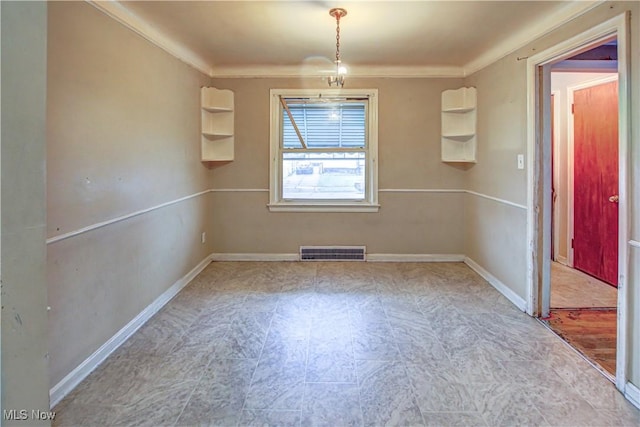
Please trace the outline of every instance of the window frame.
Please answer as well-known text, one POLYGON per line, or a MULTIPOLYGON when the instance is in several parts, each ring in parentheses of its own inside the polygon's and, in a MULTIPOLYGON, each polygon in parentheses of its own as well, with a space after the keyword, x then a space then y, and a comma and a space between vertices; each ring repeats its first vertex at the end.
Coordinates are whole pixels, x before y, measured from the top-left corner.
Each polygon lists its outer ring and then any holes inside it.
MULTIPOLYGON (((378 89, 270 89, 270 154, 269 207, 270 211, 299 212, 378 212, 379 208, 378 199, 378 93, 378 89), (282 127, 284 111, 279 97, 290 98, 311 98, 318 97, 337 98, 341 97, 350 98, 367 98, 365 125, 366 127, 365 166, 365 197, 362 201, 334 199, 311 199, 287 200, 282 198, 283 172, 283 159, 281 147, 282 127)), ((322 151, 332 151, 328 149, 322 151)))

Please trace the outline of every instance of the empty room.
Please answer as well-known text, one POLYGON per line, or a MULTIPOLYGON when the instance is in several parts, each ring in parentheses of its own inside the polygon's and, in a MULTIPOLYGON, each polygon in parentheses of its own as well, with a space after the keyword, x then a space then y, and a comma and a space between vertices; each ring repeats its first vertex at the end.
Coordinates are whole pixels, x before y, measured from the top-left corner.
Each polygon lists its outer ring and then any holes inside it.
POLYGON ((2 425, 125 426, 471 425, 634 426, 640 425, 640 49, 640 3, 631 1, 107 1, 1 2, 2 106, 1 185, 2 425), (607 309, 608 323, 587 320, 607 309), (597 98, 600 87, 610 91, 606 98, 597 98))

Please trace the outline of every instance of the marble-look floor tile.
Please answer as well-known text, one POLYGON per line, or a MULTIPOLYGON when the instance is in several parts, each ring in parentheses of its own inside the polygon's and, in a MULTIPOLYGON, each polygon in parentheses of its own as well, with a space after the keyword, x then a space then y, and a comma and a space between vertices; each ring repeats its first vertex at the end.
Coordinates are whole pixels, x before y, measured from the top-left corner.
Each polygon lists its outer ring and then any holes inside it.
POLYGON ((256 368, 245 403, 245 409, 274 410, 301 410, 302 396, 304 388, 305 376, 305 363, 289 363, 285 364, 261 359, 256 368))
POLYGON ((123 407, 117 406, 81 405, 67 399, 52 409, 56 414, 52 424, 55 427, 69 427, 97 425, 104 426, 115 426, 123 407))
POLYGON ((186 330, 179 340, 177 340, 173 346, 171 346, 168 352, 171 353, 181 349, 189 349, 193 351, 211 352, 220 340, 222 340, 229 330, 230 323, 225 320, 218 323, 210 325, 202 323, 196 323, 186 330))
POLYGON ((240 419, 239 426, 248 427, 301 427, 301 411, 273 410, 244 410, 240 419))
POLYGON ((159 386, 151 385, 128 403, 124 405, 122 410, 115 424, 121 426, 147 426, 154 427, 162 425, 174 425, 182 413, 182 412, 195 386, 196 382, 190 381, 185 383, 166 384, 159 386))
POLYGON ((444 362, 435 366, 435 368, 430 368, 422 364, 406 363, 407 374, 412 385, 414 394, 419 407, 422 412, 474 412, 477 410, 469 391, 470 386, 464 383, 455 381, 451 376, 448 369, 450 362, 444 362))
POLYGON ((480 414, 476 412, 423 412, 426 427, 481 427, 488 426, 480 414))
MULTIPOLYGON (((563 357, 559 356, 554 358, 549 362, 554 371, 581 396, 591 404, 594 408, 603 410, 608 409, 626 409, 632 405, 624 398, 611 382, 594 369, 585 361, 575 354, 566 355, 563 357)), ((563 348, 557 351, 562 355, 563 348)))
POLYGON ((239 358, 258 359, 262 350, 270 324, 272 315, 271 313, 256 312, 252 314, 247 313, 237 314, 223 337, 215 342, 212 350, 211 357, 219 359, 239 358))
POLYGON ((516 384, 476 384, 469 390, 472 396, 473 402, 487 424, 491 426, 510 426, 529 425, 544 426, 549 425, 543 415, 535 406, 528 396, 528 391, 526 387, 516 384))
POLYGON ((357 360, 378 360, 395 361, 400 360, 400 352, 390 330, 383 330, 373 332, 362 332, 354 331, 353 342, 354 358, 357 360))
POLYGON ((279 300, 279 293, 261 292, 253 292, 248 294, 239 309, 241 312, 248 313, 268 313, 273 312, 276 310, 279 300))
POLYGON ((611 425, 626 427, 636 427, 640 425, 640 411, 628 402, 616 409, 598 409, 597 411, 600 415, 600 416, 609 421, 611 425))
POLYGON ((482 349, 482 347, 478 347, 474 351, 470 351, 463 354, 450 353, 450 366, 448 371, 454 380, 458 382, 471 384, 476 383, 496 383, 510 381, 504 370, 503 363, 490 356, 488 352, 482 349))
MULTIPOLYGON (((560 400, 548 399, 544 403, 535 405, 543 414, 548 423, 553 426, 563 426, 598 427, 611 425, 619 426, 624 424, 619 424, 604 414, 597 411, 583 399, 575 400, 560 399, 560 400)), ((556 394, 561 396, 561 392, 556 394)))
POLYGON ((318 383, 307 383, 305 386, 302 413, 302 425, 307 426, 324 426, 329 427, 352 426, 359 426, 363 424, 362 412, 361 410, 358 386, 354 384, 318 383))
POLYGON ((412 321, 408 319, 390 319, 393 331, 394 337, 398 346, 402 359, 408 362, 420 362, 425 360, 442 359, 447 357, 442 343, 428 322, 421 318, 417 318, 412 321))
POLYGON ((553 334, 518 309, 463 263, 307 263, 213 262, 53 409, 59 412, 53 425, 93 426, 112 425, 212 426, 401 425, 473 426, 550 425, 609 425, 640 426, 640 412, 624 399, 614 386, 553 334))
POLYGON ((313 352, 308 355, 305 380, 307 382, 328 382, 351 383, 356 383, 355 359, 351 355, 336 355, 331 353, 313 352))
POLYGON ((93 372, 70 393, 66 400, 81 405, 111 406, 128 404, 147 389, 149 378, 144 374, 148 372, 148 364, 157 362, 157 356, 148 356, 135 359, 130 359, 125 357, 108 359, 93 372))
POLYGON ((403 425, 424 425, 422 416, 403 365, 399 362, 359 361, 357 365, 357 371, 360 390, 361 406, 365 425, 372 426, 388 425, 392 426, 403 425))
POLYGON ((224 360, 214 359, 205 370, 200 380, 196 386, 178 421, 178 425, 194 425, 198 424, 211 425, 235 425, 238 421, 250 384, 256 365, 256 360, 242 359, 232 359, 224 360))

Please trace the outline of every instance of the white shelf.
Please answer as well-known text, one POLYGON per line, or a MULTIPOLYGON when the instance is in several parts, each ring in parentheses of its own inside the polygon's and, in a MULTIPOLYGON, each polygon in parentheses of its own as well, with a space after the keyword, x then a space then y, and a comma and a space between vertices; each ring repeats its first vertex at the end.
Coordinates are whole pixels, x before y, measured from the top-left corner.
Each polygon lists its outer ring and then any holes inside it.
POLYGON ((212 113, 229 112, 233 112, 233 109, 222 107, 203 106, 202 109, 208 112, 212 113))
POLYGON ((475 137, 475 133, 463 133, 459 134, 450 134, 442 135, 443 138, 459 140, 460 141, 468 140, 469 139, 475 137))
POLYGON ((441 118, 441 160, 444 162, 453 162, 476 163, 477 142, 476 133, 477 123, 476 106, 477 100, 476 89, 472 87, 468 88, 464 87, 456 90, 447 90, 442 93, 441 118))
POLYGON ((461 110, 475 110, 477 103, 476 89, 473 87, 468 88, 464 87, 459 89, 443 91, 442 96, 442 111, 461 110))
POLYGON ((442 112, 459 113, 463 113, 472 111, 476 108, 464 107, 458 107, 456 108, 452 108, 442 109, 442 112))
POLYGON ((228 90, 221 90, 211 87, 203 87, 201 90, 201 161, 232 161, 234 158, 234 95, 232 91, 228 90))
POLYGON ((216 133, 202 132, 203 136, 210 140, 214 140, 228 138, 235 136, 232 134, 224 134, 216 133))

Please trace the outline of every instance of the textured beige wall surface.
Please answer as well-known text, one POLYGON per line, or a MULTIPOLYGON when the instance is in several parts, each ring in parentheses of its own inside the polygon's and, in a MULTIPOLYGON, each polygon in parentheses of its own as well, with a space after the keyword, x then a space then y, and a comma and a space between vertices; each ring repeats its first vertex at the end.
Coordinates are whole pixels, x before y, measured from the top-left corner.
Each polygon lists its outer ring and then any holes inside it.
MULTIPOLYGON (((366 244, 369 253, 459 253, 463 250, 461 223, 463 193, 380 193, 381 210, 377 213, 357 214, 296 213, 268 212, 268 193, 216 192, 212 213, 216 229, 215 233, 214 252, 231 253, 297 253, 299 245, 366 244)), ((443 90, 460 87, 462 79, 349 79, 346 88, 377 88, 379 92, 379 124, 378 129, 379 189, 461 189, 465 170, 440 162, 440 97, 443 90)), ((235 162, 213 168, 213 187, 220 189, 269 189, 269 89, 274 88, 326 88, 326 81, 318 79, 213 79, 214 87, 234 90, 235 96, 235 162)))
POLYGON ((213 251, 219 253, 267 253, 296 254, 300 245, 366 245, 368 254, 461 254, 463 245, 460 225, 463 221, 464 197, 463 193, 411 194, 380 193, 380 202, 382 207, 378 213, 326 213, 320 214, 280 212, 272 213, 267 210, 268 192, 234 193, 214 193, 212 209, 215 239, 213 251))
POLYGON ((520 230, 526 230, 527 210, 511 206, 471 194, 467 194, 465 201, 465 211, 464 226, 466 231, 465 238, 465 255, 474 261, 503 283, 524 300, 526 300, 526 257, 522 254, 526 253, 526 239, 520 230), (500 256, 495 256, 496 252, 500 252, 500 256))
MULTIPOLYGON (((533 55, 572 37, 627 10, 631 10, 631 73, 630 77, 632 98, 630 114, 633 134, 631 143, 632 151, 629 164, 631 171, 630 217, 632 229, 632 238, 638 241, 640 228, 640 205, 639 186, 640 155, 637 144, 632 143, 640 138, 640 57, 638 53, 640 3, 634 2, 608 2, 474 74, 465 80, 467 86, 476 86, 478 90, 478 137, 479 145, 478 164, 467 174, 467 188, 479 192, 520 204, 526 204, 526 171, 516 169, 516 153, 526 153, 527 94, 526 77, 526 61, 518 61, 517 57, 533 55)), ((487 203, 478 204, 474 207, 466 203, 465 250, 468 256, 485 260, 478 262, 496 276, 501 264, 507 264, 503 268, 511 270, 509 277, 504 277, 504 283, 522 297, 527 297, 523 292, 527 287, 519 281, 525 278, 527 253, 526 243, 526 221, 519 219, 524 213, 514 209, 508 216, 493 216, 495 208, 487 203), (481 246, 476 243, 502 225, 503 233, 510 233, 509 241, 491 240, 481 246), (523 260, 513 264, 512 259, 523 260), (475 218, 486 218, 481 221, 475 218)), ((629 314, 632 336, 629 345, 632 350, 629 366, 634 366, 630 379, 636 386, 640 386, 640 356, 637 320, 640 303, 638 299, 640 283, 636 274, 629 282, 631 300, 629 314), (631 326, 632 318, 637 321, 631 326)))
MULTIPOLYGON (((209 189, 211 172, 200 160, 200 87, 208 85, 209 79, 148 42, 84 2, 51 2, 49 6, 47 119, 47 233, 50 238, 203 191, 209 189)), ((211 219, 207 212, 210 202, 207 194, 47 245, 47 275, 50 307, 49 334, 51 387, 56 384, 173 284, 191 270, 211 252, 211 219), (199 235, 208 230, 209 240, 203 246, 199 235)))
MULTIPOLYGON (((47 344, 47 290, 45 284, 45 149, 47 4, 42 2, 2 2, 0 6, 2 38, 1 54, 2 96, 1 160, 1 209, 1 261, 2 283, 1 406, 3 410, 26 410, 30 416, 32 410, 49 411, 47 344)), ((31 419, 24 421, 6 419, 3 415, 2 425, 46 425, 50 422, 31 419)))

